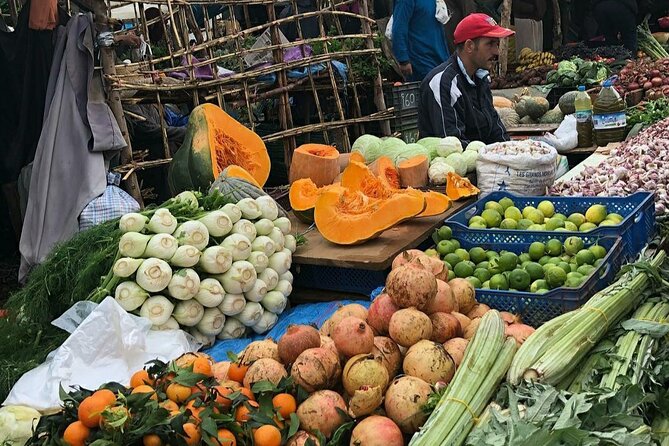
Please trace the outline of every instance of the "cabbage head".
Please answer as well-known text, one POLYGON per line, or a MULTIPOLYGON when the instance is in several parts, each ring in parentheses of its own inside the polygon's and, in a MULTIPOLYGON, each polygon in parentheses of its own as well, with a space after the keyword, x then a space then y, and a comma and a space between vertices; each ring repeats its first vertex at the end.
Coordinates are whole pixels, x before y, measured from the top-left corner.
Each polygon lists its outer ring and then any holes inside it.
POLYGON ((462 153, 463 150, 462 145, 459 139, 455 137, 450 136, 448 137, 442 138, 437 148, 438 155, 441 157, 446 157, 454 153, 462 153))
POLYGON ((467 173, 467 163, 465 159, 461 153, 453 153, 446 157, 446 163, 450 165, 454 168, 456 173, 461 176, 465 176, 467 173))
POLYGON ((0 444, 19 445, 25 444, 32 436, 33 427, 36 426, 40 419, 40 413, 36 410, 32 408, 24 406, 5 406, 0 409, 0 444))
POLYGON ((474 140, 469 143, 465 149, 465 151, 474 151, 478 152, 481 148, 485 146, 486 144, 480 141, 478 141, 474 140))
POLYGON ((446 180, 448 172, 455 172, 455 169, 444 161, 445 162, 432 162, 428 170, 428 176, 431 183, 438 185, 446 184, 446 180))
POLYGON ((368 134, 360 136, 356 139, 352 146, 352 152, 358 152, 362 154, 366 162, 372 162, 378 158, 381 154, 381 148, 382 140, 376 136, 368 134))
POLYGON ((467 166, 467 173, 472 172, 476 170, 476 162, 478 158, 478 152, 477 152, 473 150, 465 150, 462 155, 464 159, 467 166))
POLYGON ((430 160, 431 160, 438 156, 437 148, 442 138, 434 137, 425 137, 417 141, 417 143, 425 147, 429 150, 430 154, 430 160))
POLYGON ((388 137, 384 139, 382 139, 381 148, 382 151, 385 152, 399 146, 405 146, 406 144, 404 141, 398 138, 392 137, 388 137))
POLYGON ((577 72, 578 68, 574 62, 570 61, 566 61, 566 60, 558 63, 558 67, 557 71, 559 75, 566 74, 564 73, 571 72, 577 72))
POLYGON ((395 166, 398 166, 401 162, 420 155, 426 156, 430 161, 430 153, 429 149, 419 144, 415 143, 411 143, 406 145, 396 156, 393 160, 395 166))

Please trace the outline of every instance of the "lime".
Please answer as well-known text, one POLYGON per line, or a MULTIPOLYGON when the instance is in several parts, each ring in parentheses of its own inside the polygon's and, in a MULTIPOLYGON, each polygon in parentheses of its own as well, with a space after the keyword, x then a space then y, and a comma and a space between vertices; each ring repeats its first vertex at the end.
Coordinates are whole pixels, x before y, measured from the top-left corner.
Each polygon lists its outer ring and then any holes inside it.
POLYGON ((484 223, 486 222, 471 222, 473 223, 469 223, 468 227, 471 229, 486 229, 487 227, 488 226, 484 223))
POLYGON ((539 279, 544 277, 544 272, 543 267, 539 264, 535 262, 531 262, 524 266, 524 268, 528 273, 529 274, 532 281, 539 279))
POLYGON ((527 290, 532 282, 531 277, 529 273, 523 269, 519 269, 512 271, 509 275, 509 287, 519 290, 527 290))
POLYGON ((606 206, 600 204, 596 204, 589 207, 585 214, 586 221, 596 224, 601 223, 605 219, 607 215, 607 211, 606 206))
POLYGON ((461 278, 466 278, 472 275, 474 271, 474 270, 467 262, 463 261, 461 262, 460 262, 454 266, 454 270, 456 277, 461 278))
POLYGON ((425 254, 429 257, 433 257, 440 258, 440 255, 436 249, 427 249, 425 252, 425 254))
POLYGON ((564 214, 560 213, 555 213, 553 216, 553 218, 557 218, 563 221, 567 221, 567 217, 564 214))
POLYGON ((545 279, 550 288, 554 288, 562 286, 566 280, 568 274, 562 269, 558 267, 554 268, 550 268, 545 274, 545 279))
POLYGON ((480 280, 481 282, 482 283, 490 279, 491 276, 490 272, 486 269, 481 267, 477 267, 474 271, 473 276, 480 280))
POLYGON ((494 209, 485 209, 481 215, 486 223, 487 227, 492 228, 500 227, 499 226, 502 220, 501 213, 494 209))
POLYGON ((528 228, 527 228, 528 230, 533 231, 541 231, 545 230, 545 225, 537 224, 533 224, 528 228))
POLYGON ((596 260, 597 259, 601 259, 605 257, 607 253, 606 249, 603 246, 596 244, 591 246, 588 248, 594 255, 596 260))
POLYGON ((529 261, 533 260, 532 259, 528 253, 523 253, 518 256, 518 261, 519 263, 523 263, 529 261))
POLYGON ((492 209, 503 215, 505 209, 502 205, 495 201, 489 201, 485 203, 484 210, 491 209, 492 209))
POLYGON ((579 237, 573 236, 567 238, 564 243, 564 248, 566 253, 570 255, 574 255, 580 251, 584 247, 583 240, 579 237))
POLYGON ((578 278, 572 277, 574 278, 568 278, 565 282, 563 286, 569 288, 579 288, 582 284, 584 279, 582 278, 578 278))
POLYGON ((586 220, 584 215, 580 213, 573 213, 571 214, 570 214, 567 220, 575 225, 575 226, 580 227, 586 220))
POLYGON ((522 218, 524 219, 519 220, 518 225, 518 229, 523 230, 525 230, 529 228, 533 223, 531 220, 522 218))
POLYGON ((530 292, 534 293, 538 293, 541 290, 545 291, 544 292, 548 290, 548 285, 545 279, 540 279, 532 282, 530 286, 530 292))
POLYGON ((564 261, 559 257, 551 257, 549 261, 547 262, 550 264, 556 265, 556 266, 560 264, 560 263, 564 261))
MULTIPOLYGON (((524 261, 518 266, 525 269, 527 265, 531 263, 535 263, 530 260, 526 260, 528 261, 524 261)), ((519 260, 520 262, 520 258, 519 256, 519 260)))
POLYGON ((562 243, 560 240, 556 239, 550 239, 546 244, 546 251, 548 255, 553 256, 558 256, 562 254, 562 243))
POLYGON ((551 263, 547 263, 543 265, 542 268, 544 272, 544 277, 546 273, 549 269, 555 268, 558 266, 556 265, 551 263))
POLYGON ((604 259, 597 259, 594 263, 594 265, 592 266, 598 267, 603 263, 604 259))
POLYGON ((517 229, 518 224, 516 220, 509 218, 505 218, 500 224, 500 229, 505 229, 510 230, 517 229))
POLYGON ((569 232, 566 228, 562 227, 559 227, 554 230, 557 232, 569 232))
POLYGON ((549 262, 551 258, 550 256, 544 255, 538 261, 539 264, 543 266, 549 262))
POLYGON ((624 218, 619 214, 615 213, 611 213, 607 215, 606 220, 612 220, 618 223, 618 224, 622 222, 624 218))
POLYGON ((543 224, 544 222, 544 218, 545 218, 542 212, 538 210, 534 209, 534 210, 529 211, 527 215, 523 215, 528 219, 531 220, 533 223, 538 224, 543 224))
POLYGON ((494 258, 498 258, 499 256, 499 254, 497 252, 493 251, 486 251, 486 256, 489 261, 493 259, 494 258))
POLYGON ((483 248, 479 247, 474 247, 469 250, 469 256, 470 260, 476 264, 480 263, 486 260, 487 259, 486 252, 483 248))
POLYGON ((579 273, 583 276, 588 276, 597 268, 594 266, 585 264, 580 266, 575 271, 579 273))
POLYGON ((470 282, 471 285, 475 288, 481 288, 482 282, 477 278, 473 276, 469 277, 467 277, 466 280, 470 282))
POLYGON ((529 219, 529 214, 534 211, 536 211, 536 208, 532 206, 527 206, 523 208, 522 213, 523 217, 529 219))
POLYGON ((565 225, 564 228, 569 231, 578 231, 578 226, 576 226, 573 222, 569 221, 565 221, 565 225))
POLYGON ((572 256, 568 255, 569 254, 565 254, 560 257, 562 261, 567 262, 569 262, 568 263, 572 261, 572 256))
POLYGON ((544 256, 546 250, 545 245, 541 242, 533 242, 530 246, 528 252, 529 255, 532 260, 538 260, 544 256))
POLYGON ((505 210, 511 207, 515 206, 515 205, 511 198, 507 197, 505 197, 501 199, 500 198, 499 203, 502 207, 505 210))
POLYGON ((581 279, 584 277, 583 274, 582 274, 578 272, 571 272, 567 273, 567 280, 571 278, 572 279, 581 279))
POLYGON ((569 263, 565 262, 560 262, 557 266, 562 269, 568 274, 568 273, 572 272, 571 266, 569 263))
POLYGON ((489 261, 487 260, 484 261, 477 264, 477 268, 479 268, 488 269, 489 263, 489 261))
POLYGON ((546 229, 550 231, 551 230, 563 229, 566 223, 562 220, 554 217, 548 219, 545 224, 546 224, 546 229))
POLYGON ((482 283, 481 286, 482 289, 488 289, 490 288, 489 283, 489 281, 486 281, 482 283))
POLYGON ((452 242, 456 250, 461 248, 460 242, 458 240, 454 239, 450 242, 452 242))
POLYGON ((486 223, 484 218, 478 215, 475 215, 469 219, 469 225, 474 224, 472 223, 481 224, 485 224, 486 223))
POLYGON ((607 227, 620 225, 618 224, 620 223, 609 219, 606 219, 599 223, 599 227, 607 227))
POLYGON ((456 278, 454 271, 450 270, 448 272, 448 281, 452 280, 456 278))
POLYGON ((452 253, 456 250, 453 244, 450 240, 442 240, 437 244, 436 248, 437 252, 442 256, 452 253))
POLYGON ((490 260, 488 266, 488 271, 489 271, 491 275, 502 273, 504 271, 499 263, 499 257, 490 260))
POLYGON ((496 274, 491 277, 489 281, 489 285, 491 289, 506 290, 509 288, 507 279, 506 278, 503 274, 496 274))
POLYGON ((448 263, 450 267, 449 270, 452 270, 456 265, 462 261, 462 259, 457 254, 453 253, 449 253, 444 257, 444 261, 448 263))
POLYGON ((590 250, 586 249, 582 249, 575 256, 577 264, 580 266, 586 264, 590 265, 594 264, 595 260, 596 260, 595 256, 590 250))
POLYGON ((537 209, 542 212, 545 217, 549 217, 549 218, 553 216, 555 212, 555 209, 553 203, 547 200, 543 200, 545 201, 542 201, 538 204, 537 209))
POLYGON ((507 252, 500 255, 499 260, 499 264, 500 268, 504 271, 511 271, 517 267, 518 261, 518 257, 515 253, 507 252))
POLYGON ((576 272, 578 267, 579 266, 575 263, 569 263, 571 273, 572 272, 576 272))
POLYGON ((457 248, 454 253, 459 256, 461 260, 470 260, 470 256, 468 251, 462 248, 457 248))
POLYGON ((450 227, 445 225, 444 225, 438 229, 437 234, 438 238, 441 240, 450 240, 452 236, 452 231, 450 227))
POLYGON ((505 210, 504 215, 505 218, 509 218, 514 220, 519 221, 523 218, 521 211, 516 207, 515 206, 511 206, 505 210))

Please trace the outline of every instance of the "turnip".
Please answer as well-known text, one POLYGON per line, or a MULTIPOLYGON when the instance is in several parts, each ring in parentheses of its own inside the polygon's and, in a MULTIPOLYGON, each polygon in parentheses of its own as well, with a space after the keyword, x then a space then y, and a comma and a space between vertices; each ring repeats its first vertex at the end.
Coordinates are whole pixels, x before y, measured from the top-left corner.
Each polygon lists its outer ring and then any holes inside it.
POLYGON ((352 433, 350 445, 353 446, 403 446, 404 442, 402 433, 400 429, 390 418, 376 415, 366 418, 356 425, 352 433))
POLYGON ((430 339, 436 342, 443 343, 448 340, 462 335, 463 333, 460 323, 456 317, 451 314, 445 313, 435 313, 429 316, 432 323, 432 335, 430 339))
POLYGON ((410 263, 401 266, 391 271, 386 280, 386 292, 398 307, 403 308, 414 307, 421 310, 425 307, 430 299, 434 298, 437 292, 437 284, 435 276, 430 272, 415 264, 410 263))
POLYGON ((341 368, 338 356, 330 350, 325 348, 311 348, 303 351, 295 360, 291 368, 291 376, 296 384, 304 388, 307 392, 311 392, 333 388, 338 383, 341 373, 341 368))
POLYGON ((456 366, 452 357, 446 351, 441 343, 423 340, 409 348, 403 362, 403 369, 405 374, 419 378, 433 385, 440 381, 448 384, 454 376, 456 366))
POLYGON ((431 386, 426 382, 418 378, 409 376, 404 376, 394 380, 390 385, 385 395, 385 403, 384 405, 387 416, 406 434, 412 434, 418 430, 425 422, 429 415, 423 411, 423 407, 427 402, 432 390, 431 386))
POLYGON ((364 354, 371 353, 374 345, 374 335, 368 324, 363 320, 354 316, 350 316, 343 319, 335 326, 332 334, 332 338, 339 352, 348 358, 359 354, 364 354))
POLYGON ((347 421, 337 409, 346 412, 346 404, 342 397, 335 392, 328 390, 322 390, 314 393, 307 398, 297 409, 297 414, 301 427, 312 433, 319 431, 327 438, 331 437, 335 430, 347 421))
POLYGON ((391 318, 389 329, 390 337, 398 344, 407 348, 421 340, 428 339, 432 336, 432 324, 428 316, 414 308, 407 308, 395 312, 391 318))

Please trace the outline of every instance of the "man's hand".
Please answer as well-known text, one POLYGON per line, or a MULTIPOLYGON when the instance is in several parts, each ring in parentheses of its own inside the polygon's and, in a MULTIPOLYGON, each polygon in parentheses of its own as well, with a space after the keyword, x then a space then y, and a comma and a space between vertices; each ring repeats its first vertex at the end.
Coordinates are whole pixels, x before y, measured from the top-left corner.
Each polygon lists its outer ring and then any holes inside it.
POLYGON ((399 66, 400 70, 402 74, 405 79, 406 80, 411 77, 413 73, 412 66, 410 62, 405 62, 407 63, 401 63, 399 66))

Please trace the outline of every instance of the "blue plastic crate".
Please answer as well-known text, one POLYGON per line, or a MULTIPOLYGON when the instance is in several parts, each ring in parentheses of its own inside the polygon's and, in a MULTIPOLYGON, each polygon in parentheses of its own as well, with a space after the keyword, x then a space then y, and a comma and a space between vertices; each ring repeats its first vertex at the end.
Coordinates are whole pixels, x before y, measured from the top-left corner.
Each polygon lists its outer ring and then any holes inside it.
POLYGON ((485 234, 492 234, 498 242, 520 240, 525 240, 526 233, 535 236, 545 236, 547 231, 508 230, 500 229, 468 229, 468 220, 475 215, 480 215, 488 201, 498 201, 505 197, 511 198, 517 207, 521 209, 526 206, 536 206, 540 201, 547 200, 553 203, 556 212, 568 215, 575 212, 584 213, 591 205, 600 204, 605 205, 609 213, 618 213, 624 218, 620 225, 596 228, 586 233, 566 231, 559 232, 548 231, 552 238, 555 234, 577 235, 581 236, 585 235, 601 237, 606 236, 622 238, 622 254, 625 261, 634 260, 655 233, 655 211, 653 194, 649 192, 638 192, 627 197, 570 197, 548 196, 536 197, 520 196, 506 192, 497 191, 487 195, 483 198, 461 210, 447 219, 445 223, 453 229, 459 229, 460 234, 472 233, 472 236, 465 235, 473 241, 479 240, 475 234, 481 234, 484 240, 489 240, 485 234))
POLYGON ((309 288, 332 291, 355 293, 369 296, 374 289, 385 283, 385 278, 391 270, 369 270, 337 267, 316 265, 300 264, 294 266, 291 270, 294 276, 294 286, 304 288, 309 288))
MULTIPOLYGON (((524 322, 536 327, 557 316, 578 307, 587 301, 591 296, 611 283, 615 277, 622 263, 622 241, 620 237, 602 237, 581 233, 580 235, 586 247, 597 243, 608 250, 601 265, 595 269, 579 288, 557 288, 542 294, 506 290, 476 289, 476 300, 495 309, 521 315, 524 322)), ((567 232, 548 233, 542 232, 517 234, 513 239, 500 240, 496 234, 479 231, 475 234, 453 228, 453 238, 460 242, 462 248, 469 250, 474 247, 479 246, 487 250, 499 251, 504 250, 519 254, 528 250, 531 243, 536 241, 545 242, 553 237, 563 242, 572 234, 567 232)))

